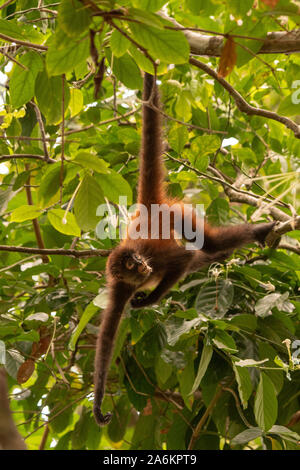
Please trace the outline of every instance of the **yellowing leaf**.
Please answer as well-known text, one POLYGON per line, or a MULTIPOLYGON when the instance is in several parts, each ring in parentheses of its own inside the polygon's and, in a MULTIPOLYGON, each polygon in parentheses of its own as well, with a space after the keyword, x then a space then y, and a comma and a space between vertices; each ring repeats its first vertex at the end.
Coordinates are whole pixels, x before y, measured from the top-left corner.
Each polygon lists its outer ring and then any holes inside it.
POLYGON ((272 8, 276 8, 275 7, 277 4, 279 0, 262 0, 263 3, 268 6, 272 8))
POLYGON ((236 50, 236 46, 234 41, 232 37, 228 37, 223 48, 220 59, 218 71, 218 75, 221 77, 225 77, 231 73, 236 63, 237 57, 236 50))

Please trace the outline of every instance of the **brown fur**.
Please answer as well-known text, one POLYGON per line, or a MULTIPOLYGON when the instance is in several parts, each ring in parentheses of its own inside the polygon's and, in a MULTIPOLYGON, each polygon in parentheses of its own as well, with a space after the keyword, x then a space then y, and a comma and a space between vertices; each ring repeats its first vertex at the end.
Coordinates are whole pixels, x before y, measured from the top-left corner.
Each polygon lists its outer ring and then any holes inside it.
MULTIPOLYGON (((274 224, 270 223, 254 225, 245 224, 229 227, 212 227, 208 224, 204 223, 204 244, 201 250, 188 250, 177 242, 174 235, 176 228, 173 224, 169 239, 161 239, 162 222, 160 218, 158 239, 132 239, 130 226, 128 230, 128 236, 111 254, 108 259, 106 271, 109 293, 109 303, 103 315, 97 342, 95 365, 95 390, 94 411, 95 419, 99 425, 105 425, 111 420, 111 413, 101 414, 101 405, 104 394, 107 375, 113 349, 113 343, 123 310, 130 299, 132 308, 139 308, 158 302, 171 288, 178 281, 185 275, 213 262, 225 259, 235 248, 250 242, 257 241, 262 244, 274 224), (156 287, 148 295, 138 292, 148 287, 156 287)), ((160 204, 165 203, 170 206, 178 201, 181 224, 186 219, 191 219, 193 228, 196 228, 195 212, 187 210, 179 201, 172 200, 167 198, 164 185, 164 167, 162 157, 162 126, 160 113, 143 104, 143 129, 138 192, 138 203, 146 206, 149 212, 152 204, 160 204)), ((159 108, 159 97, 153 75, 145 74, 143 100, 147 101, 151 97, 155 106, 159 108)))
POLYGON ((26 450, 26 445, 16 426, 11 413, 9 400, 7 383, 5 370, 2 368, 0 368, 0 450, 26 450))

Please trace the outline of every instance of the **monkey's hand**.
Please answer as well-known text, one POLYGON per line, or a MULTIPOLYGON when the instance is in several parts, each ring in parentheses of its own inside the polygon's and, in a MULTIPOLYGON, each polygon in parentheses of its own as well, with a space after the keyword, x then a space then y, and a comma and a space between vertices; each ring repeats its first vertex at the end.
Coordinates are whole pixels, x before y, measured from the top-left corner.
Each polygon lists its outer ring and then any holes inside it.
POLYGON ((133 298, 130 303, 132 308, 139 308, 144 306, 148 304, 147 303, 146 301, 148 296, 145 292, 139 291, 141 292, 137 292, 133 298))

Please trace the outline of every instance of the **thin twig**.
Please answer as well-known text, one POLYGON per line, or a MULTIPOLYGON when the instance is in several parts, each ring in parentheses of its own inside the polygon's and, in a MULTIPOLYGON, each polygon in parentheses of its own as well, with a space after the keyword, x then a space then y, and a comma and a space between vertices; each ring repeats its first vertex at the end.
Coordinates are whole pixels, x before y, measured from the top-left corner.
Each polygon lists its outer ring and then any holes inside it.
POLYGON ((108 124, 115 121, 119 121, 128 117, 131 115, 135 114, 139 109, 140 108, 137 108, 133 110, 117 117, 111 118, 104 121, 102 121, 95 125, 96 124, 91 124, 85 127, 78 129, 68 131, 64 133, 65 136, 70 135, 76 133, 82 132, 88 130, 92 128, 99 127, 103 125, 108 124))
MULTIPOLYGON (((7 140, 35 141, 42 141, 44 140, 48 142, 57 142, 59 136, 55 138, 51 138, 45 137, 45 139, 43 139, 40 137, 20 136, 10 136, 0 135, 0 139, 7 140)), ((77 138, 76 140, 65 140, 65 142, 73 143, 80 142, 77 138)))
POLYGON ((83 250, 61 249, 44 249, 29 247, 23 247, 4 245, 0 245, 0 251, 10 252, 14 252, 31 254, 42 255, 40 256, 49 255, 49 256, 54 255, 69 256, 77 258, 102 257, 107 257, 111 251, 102 249, 96 250, 83 250))
POLYGON ((43 434, 41 442, 39 446, 39 450, 44 450, 47 440, 49 433, 49 428, 48 424, 46 424, 43 434))
POLYGON ((4 9, 6 7, 10 4, 14 2, 15 1, 17 0, 8 0, 0 6, 0 10, 4 9))
POLYGON ((280 249, 284 249, 292 252, 296 254, 300 255, 300 246, 297 246, 299 247, 286 243, 280 243, 277 248, 280 249))
POLYGON ((46 163, 47 162, 49 162, 50 158, 47 146, 46 138, 46 134, 44 125, 41 113, 39 108, 36 103, 33 100, 29 103, 33 106, 36 116, 37 120, 40 130, 42 140, 43 144, 44 154, 46 163))
POLYGON ((152 104, 147 101, 147 102, 143 103, 146 104, 155 111, 161 114, 166 118, 173 121, 190 128, 200 130, 208 134, 219 134, 226 135, 229 133, 225 131, 213 130, 214 129, 205 128, 189 123, 182 121, 167 114, 153 104, 152 104))
POLYGON ((32 43, 28 41, 25 41, 14 38, 4 34, 0 33, 0 38, 4 40, 5 41, 21 45, 37 50, 46 51, 49 49, 47 48, 49 47, 38 44, 32 43))
POLYGON ((62 115, 61 134, 61 157, 60 178, 60 203, 62 203, 63 193, 63 188, 64 168, 64 150, 65 130, 65 108, 64 110, 65 104, 65 74, 63 74, 62 77, 62 106, 61 111, 62 115))
MULTIPOLYGON (((42 236, 39 224, 37 218, 36 218, 32 220, 33 227, 37 244, 40 249, 45 249, 45 247, 42 236)), ((33 205, 33 201, 31 192, 31 188, 28 185, 30 185, 30 174, 29 174, 26 187, 25 190, 26 191, 27 201, 28 205, 33 205)), ((42 255, 42 259, 43 263, 48 263, 49 259, 46 255, 42 255)), ((29 165, 25 163, 25 170, 29 172, 29 165)))
POLYGON ((15 63, 20 67, 27 71, 28 71, 28 68, 18 61, 17 60, 2 49, 1 50, 1 54, 5 56, 6 58, 15 63))
MULTIPOLYGON (((35 159, 45 161, 45 159, 42 155, 26 154, 13 154, 9 155, 2 155, 0 158, 0 162, 3 161, 5 161, 13 159, 35 159)), ((54 163, 57 161, 50 158, 47 161, 47 163, 54 163)))

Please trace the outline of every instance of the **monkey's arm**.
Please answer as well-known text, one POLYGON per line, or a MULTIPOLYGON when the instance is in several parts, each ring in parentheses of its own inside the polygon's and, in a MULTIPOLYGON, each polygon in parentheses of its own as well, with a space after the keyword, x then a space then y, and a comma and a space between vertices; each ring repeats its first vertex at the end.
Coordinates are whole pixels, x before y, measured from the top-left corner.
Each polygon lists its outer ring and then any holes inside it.
POLYGON ((95 360, 95 367, 94 382, 95 386, 94 393, 94 405, 93 410, 96 422, 101 426, 108 424, 111 418, 112 414, 110 413, 103 415, 101 411, 101 406, 104 395, 107 375, 113 350, 114 341, 124 308, 126 304, 135 291, 134 286, 119 281, 117 282, 113 282, 109 287, 109 303, 102 315, 102 319, 97 340, 95 360))

